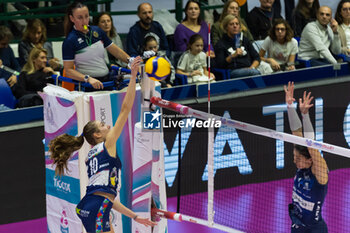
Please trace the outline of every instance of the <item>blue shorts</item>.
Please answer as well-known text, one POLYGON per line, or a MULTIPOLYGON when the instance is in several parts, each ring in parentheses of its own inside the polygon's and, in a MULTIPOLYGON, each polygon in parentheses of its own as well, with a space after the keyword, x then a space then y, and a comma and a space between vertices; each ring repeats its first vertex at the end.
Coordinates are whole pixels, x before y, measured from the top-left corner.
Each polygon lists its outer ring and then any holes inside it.
POLYGON ((110 226, 109 217, 110 213, 113 203, 107 198, 101 196, 95 195, 88 195, 83 197, 83 198, 78 204, 76 208, 76 212, 78 216, 81 220, 85 228, 88 233, 106 232, 110 231, 110 226))
POLYGON ((309 227, 297 225, 296 224, 292 224, 291 231, 291 233, 328 233, 328 229, 326 224, 323 219, 320 222, 312 226, 307 226, 309 227))

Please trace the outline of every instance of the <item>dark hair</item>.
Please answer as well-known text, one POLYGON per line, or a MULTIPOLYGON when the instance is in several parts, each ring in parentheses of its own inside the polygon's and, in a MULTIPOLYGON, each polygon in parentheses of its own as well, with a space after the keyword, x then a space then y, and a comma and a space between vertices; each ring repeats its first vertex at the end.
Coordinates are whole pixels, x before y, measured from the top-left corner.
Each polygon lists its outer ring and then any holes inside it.
POLYGON ((109 37, 112 38, 116 36, 117 34, 117 32, 113 22, 112 16, 107 12, 102 12, 97 15, 99 16, 94 17, 93 24, 97 26, 98 26, 100 19, 103 15, 105 15, 109 16, 109 17, 111 21, 111 29, 109 37))
POLYGON ((139 4, 137 8, 137 14, 139 14, 141 9, 141 6, 145 4, 149 5, 152 9, 153 11, 153 8, 151 4, 147 2, 142 2, 144 3, 139 4))
POLYGON ((346 3, 350 3, 350 0, 341 0, 338 4, 337 9, 335 15, 335 19, 338 23, 339 25, 343 23, 343 19, 341 13, 342 8, 345 2, 346 3))
POLYGON ((152 41, 156 41, 157 42, 156 38, 155 37, 150 35, 151 36, 148 36, 144 39, 143 44, 143 48, 146 48, 148 42, 152 41))
POLYGON ((3 40, 7 38, 9 40, 11 40, 13 37, 13 35, 10 29, 7 27, 3 25, 1 25, 0 28, 0 40, 3 40))
MULTIPOLYGON (((220 16, 219 21, 220 23, 225 17, 226 16, 227 16, 228 9, 231 4, 231 3, 235 2, 238 6, 239 8, 239 2, 238 4, 237 0, 228 0, 224 5, 223 10, 220 16)), ((239 14, 240 16, 240 13, 239 14)))
POLYGON ((275 19, 273 23, 273 25, 269 32, 269 34, 270 38, 274 41, 278 40, 277 39, 275 31, 277 25, 279 24, 283 24, 286 28, 285 42, 287 42, 291 41, 294 35, 294 32, 286 20, 279 18, 281 19, 275 19))
POLYGON ((294 145, 294 149, 306 158, 309 159, 311 158, 311 156, 309 152, 307 147, 299 145, 294 145))
POLYGON ((53 159, 53 163, 57 165, 55 171, 56 175, 63 175, 66 168, 67 171, 67 162, 74 151, 79 150, 82 146, 84 142, 84 136, 88 143, 92 145, 96 145, 96 142, 93 136, 93 133, 98 132, 98 128, 95 121, 89 121, 84 127, 83 131, 83 135, 76 137, 71 135, 65 134, 58 136, 49 142, 49 151, 51 154, 51 159, 53 159))
MULTIPOLYGON (((186 3, 185 7, 184 12, 185 10, 185 17, 183 21, 187 21, 187 15, 186 13, 189 7, 190 3, 194 3, 198 5, 198 6, 200 10, 200 4, 198 0, 190 0, 186 3)), ((200 14, 197 20, 197 24, 200 25, 201 23, 201 17, 200 14)))
POLYGON ((43 22, 39 19, 34 19, 29 21, 24 31, 22 39, 23 41, 27 41, 31 42, 30 39, 30 34, 32 34, 36 32, 40 27, 42 31, 42 36, 39 42, 39 43, 43 44, 46 41, 47 37, 46 28, 43 22))
POLYGON ((306 0, 299 0, 297 6, 296 5, 296 10, 298 10, 306 19, 315 18, 316 18, 316 16, 317 12, 320 7, 319 0, 314 0, 314 1, 311 8, 308 7, 306 0))
POLYGON ((199 34, 196 34, 192 35, 189 39, 188 46, 187 44, 187 49, 191 49, 190 48, 192 45, 193 44, 198 40, 200 39, 200 40, 204 41, 201 35, 199 34))
POLYGON ((73 15, 73 11, 78 8, 88 7, 86 5, 80 2, 76 1, 77 2, 74 2, 70 5, 69 6, 66 11, 66 14, 64 18, 64 33, 66 37, 67 37, 70 32, 71 32, 73 27, 73 24, 68 16, 73 15))

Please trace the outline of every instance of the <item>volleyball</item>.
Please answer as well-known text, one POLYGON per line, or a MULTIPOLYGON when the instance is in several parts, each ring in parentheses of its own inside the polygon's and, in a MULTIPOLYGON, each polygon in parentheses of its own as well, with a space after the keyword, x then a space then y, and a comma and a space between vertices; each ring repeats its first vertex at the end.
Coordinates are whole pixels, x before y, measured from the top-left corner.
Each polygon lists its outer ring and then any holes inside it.
POLYGON ((145 64, 145 71, 150 79, 154 80, 155 81, 160 81, 164 79, 169 75, 171 70, 170 67, 170 63, 163 57, 155 56, 148 59, 145 64))

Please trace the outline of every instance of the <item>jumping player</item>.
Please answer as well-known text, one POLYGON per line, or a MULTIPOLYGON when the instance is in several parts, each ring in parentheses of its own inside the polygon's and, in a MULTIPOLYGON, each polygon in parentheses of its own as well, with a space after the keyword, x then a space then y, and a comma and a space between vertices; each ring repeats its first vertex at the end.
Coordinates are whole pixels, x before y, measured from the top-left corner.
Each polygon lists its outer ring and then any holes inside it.
POLYGON ((51 157, 56 165, 56 173, 62 175, 67 167, 67 162, 73 152, 81 148, 85 140, 94 147, 89 152, 86 159, 87 171, 89 180, 86 192, 86 194, 76 207, 76 211, 84 226, 87 232, 107 232, 112 233, 109 220, 110 212, 112 208, 146 226, 154 226, 155 223, 145 218, 141 218, 114 198, 117 196, 117 189, 119 178, 119 171, 121 168, 121 162, 116 152, 116 142, 122 131, 124 125, 132 108, 135 96, 136 77, 141 59, 142 58, 136 57, 131 66, 131 78, 122 106, 121 111, 113 127, 106 125, 102 122, 98 121, 90 121, 84 126, 83 135, 77 137, 66 134, 61 135, 57 137, 50 142, 49 149, 51 153, 51 157))
MULTIPOLYGON (((294 162, 297 168, 297 172, 294 178, 293 192, 292 197, 292 202, 289 206, 289 214, 292 220, 291 233, 327 233, 328 231, 327 226, 322 217, 322 207, 327 192, 328 176, 328 168, 326 162, 323 158, 318 150, 297 145, 295 145, 293 153, 294 155, 294 162)), ((288 107, 288 115, 290 127, 293 134, 298 136, 303 137, 302 128, 304 131, 304 137, 314 139, 314 133, 309 114, 309 109, 313 106, 312 102, 311 92, 308 93, 304 92, 303 97, 299 99, 299 108, 302 115, 303 126, 293 105, 294 100, 294 83, 289 81, 288 86, 284 86, 285 94, 285 100, 288 107)))

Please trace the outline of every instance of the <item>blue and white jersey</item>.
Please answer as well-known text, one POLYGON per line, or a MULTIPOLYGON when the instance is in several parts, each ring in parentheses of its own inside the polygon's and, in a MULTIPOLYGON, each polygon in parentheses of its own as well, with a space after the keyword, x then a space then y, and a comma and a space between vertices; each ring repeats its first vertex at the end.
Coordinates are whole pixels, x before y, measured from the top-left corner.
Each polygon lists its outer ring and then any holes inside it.
POLYGON ((89 152, 85 162, 87 166, 87 171, 89 179, 86 194, 88 195, 93 193, 99 191, 112 194, 117 196, 117 189, 119 181, 119 175, 122 165, 120 160, 117 155, 115 159, 109 155, 105 147, 105 143, 103 142, 93 147, 89 152))
POLYGON ((292 198, 292 202, 294 206, 295 216, 306 226, 310 226, 316 224, 322 220, 322 214, 321 216, 322 207, 327 191, 327 185, 329 184, 323 185, 319 184, 316 178, 312 172, 311 167, 307 169, 298 169, 295 177, 294 178, 294 182, 292 198))
POLYGON ((62 53, 64 61, 74 61, 76 70, 85 75, 89 75, 93 77, 101 77, 105 76, 110 72, 104 59, 105 49, 112 45, 113 43, 108 37, 103 30, 96 26, 89 26, 89 31, 85 34, 73 28, 64 41, 62 47, 62 53))

